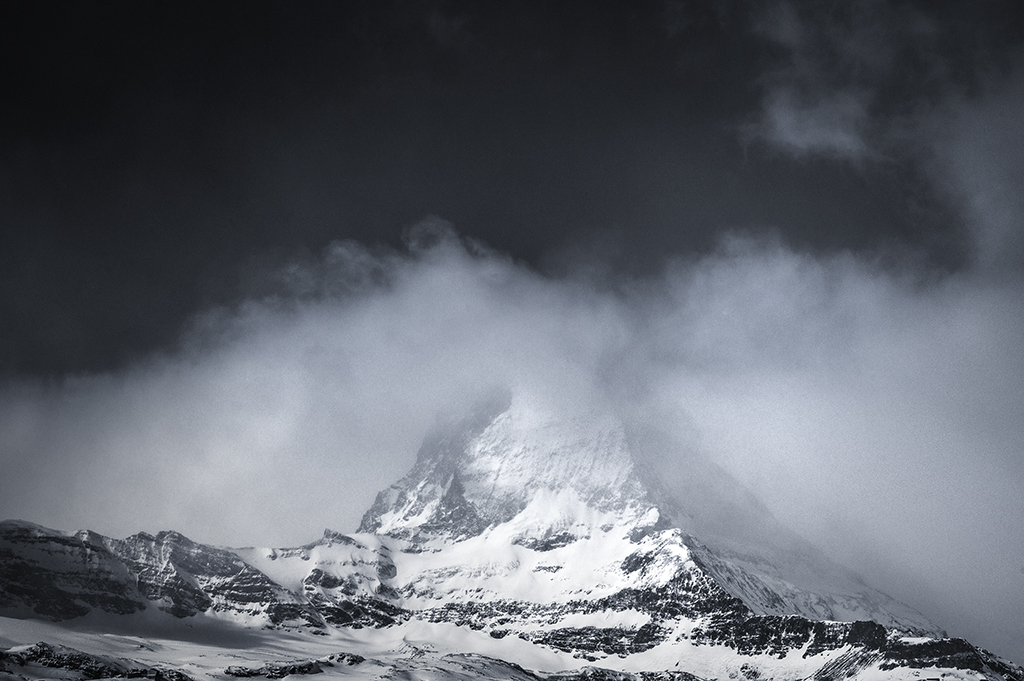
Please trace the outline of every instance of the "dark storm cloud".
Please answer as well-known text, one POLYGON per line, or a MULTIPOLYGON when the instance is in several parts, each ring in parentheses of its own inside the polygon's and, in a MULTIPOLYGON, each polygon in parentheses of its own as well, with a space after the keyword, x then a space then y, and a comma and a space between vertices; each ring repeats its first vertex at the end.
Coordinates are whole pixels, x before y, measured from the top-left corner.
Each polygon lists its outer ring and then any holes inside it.
POLYGON ((983 85, 982 95, 976 99, 954 101, 928 122, 928 131, 933 133, 931 171, 948 190, 964 216, 973 236, 972 253, 976 267, 993 272, 1020 272, 1024 267, 1024 135, 1019 117, 1024 108, 1024 55, 1020 56, 1010 77, 990 77, 983 85))
MULTIPOLYGON (((726 2, 554 3, 232 3, 119 8, 56 2, 8 4, 2 21, 6 96, 0 137, 0 221, 7 227, 0 255, 0 311, 16 331, 0 338, 0 370, 9 375, 107 370, 169 345, 194 310, 246 298, 260 272, 301 252, 316 253, 338 237, 396 246, 401 228, 434 213, 513 256, 554 271, 603 242, 614 270, 656 272, 667 254, 709 252, 722 229, 775 228, 791 243, 825 250, 873 248, 888 239, 918 245, 950 230, 944 216, 907 215, 902 168, 869 176, 834 162, 795 161, 742 143, 736 136, 762 102, 764 64, 786 71, 766 54, 773 40, 751 30, 759 24, 744 5, 726 2)), ((956 263, 955 248, 937 259, 956 263)))
POLYGON ((748 132, 799 158, 822 156, 858 165, 910 163, 939 182, 946 209, 961 212, 970 232, 969 256, 976 267, 1006 269, 1024 265, 1020 225, 1024 215, 1019 197, 1024 193, 1024 145, 1018 120, 1023 105, 1024 72, 1020 47, 1006 48, 1019 40, 1024 20, 1019 9, 1004 3, 985 3, 974 8, 874 1, 842 5, 783 2, 767 4, 755 23, 757 32, 774 45, 780 54, 775 66, 760 78, 765 93, 759 120, 748 132))

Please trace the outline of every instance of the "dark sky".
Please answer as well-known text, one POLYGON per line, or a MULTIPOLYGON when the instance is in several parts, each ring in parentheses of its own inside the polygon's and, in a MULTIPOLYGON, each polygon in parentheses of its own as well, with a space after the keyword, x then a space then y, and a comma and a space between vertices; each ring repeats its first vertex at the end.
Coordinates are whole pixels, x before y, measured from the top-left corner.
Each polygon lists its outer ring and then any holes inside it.
POLYGON ((749 3, 711 2, 446 3, 444 2, 6 3, 0 22, 4 97, 0 125, 0 267, 1 371, 8 376, 107 370, 172 343, 190 314, 249 295, 269 265, 315 253, 337 238, 398 245, 403 229, 430 214, 504 252, 552 272, 594 247, 629 271, 652 271, 664 255, 707 252, 724 229, 774 229, 794 247, 827 250, 906 246, 941 267, 962 266, 966 241, 950 205, 928 187, 912 141, 886 139, 877 127, 961 90, 969 94, 983 75, 1007 68, 1024 24, 1018 3, 983 2, 973 6, 868 2, 856 10, 810 4, 798 12, 818 43, 797 55, 764 28, 772 12, 749 13, 749 3), (768 93, 808 77, 793 87, 873 90, 864 132, 878 154, 854 164, 840 154, 789 154, 757 132, 768 93), (842 55, 841 42, 859 34, 893 47, 885 65, 869 63, 876 55, 842 55), (820 57, 822 74, 785 74, 800 59, 820 57), (917 35, 911 21, 933 21, 935 35, 917 35))
POLYGON ((299 545, 329 527, 351 531, 377 491, 404 473, 435 413, 496 382, 649 414, 756 492, 782 521, 954 633, 1024 662, 1024 82, 1024 6, 1015 0, 810 2, 246 2, 209 3, 6 2, 0 15, 0 516, 117 536, 170 529, 216 545, 299 545))

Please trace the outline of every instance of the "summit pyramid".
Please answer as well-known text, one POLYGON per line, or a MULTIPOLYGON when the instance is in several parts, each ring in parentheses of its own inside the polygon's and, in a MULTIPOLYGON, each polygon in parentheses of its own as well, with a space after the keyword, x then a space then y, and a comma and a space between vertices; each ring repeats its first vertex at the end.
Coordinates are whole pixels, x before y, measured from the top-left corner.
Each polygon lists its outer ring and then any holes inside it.
MULTIPOLYGON (((523 570, 522 547, 553 565, 532 579, 561 585, 583 564, 608 563, 599 583, 633 586, 636 572, 622 568, 642 561, 675 566, 659 575, 644 570, 645 586, 674 577, 683 564, 690 564, 756 615, 797 615, 820 620, 870 620, 915 634, 941 634, 940 630, 912 609, 871 588, 780 525, 756 499, 718 467, 696 455, 665 450, 673 446, 664 438, 603 411, 591 410, 565 417, 539 407, 533 399, 503 395, 482 404, 470 417, 436 430, 424 443, 412 471, 379 495, 358 530, 403 539, 421 551, 466 542, 492 557, 505 554, 523 570), (664 468, 673 468, 673 487, 665 479, 664 468)), ((576 588, 586 591, 590 574, 576 588)))

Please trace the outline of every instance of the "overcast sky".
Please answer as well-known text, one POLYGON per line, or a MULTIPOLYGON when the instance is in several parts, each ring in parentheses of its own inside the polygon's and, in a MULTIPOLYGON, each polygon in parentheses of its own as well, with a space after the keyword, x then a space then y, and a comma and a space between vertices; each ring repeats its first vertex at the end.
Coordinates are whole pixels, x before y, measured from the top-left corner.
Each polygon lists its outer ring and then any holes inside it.
POLYGON ((530 386, 573 401, 591 393, 674 424, 679 438, 750 486, 784 522, 954 634, 1024 662, 1024 157, 1024 8, 1015 2, 631 2, 529 3, 416 2, 151 4, 9 3, 0 11, 0 226, 0 514, 66 530, 88 528, 113 536, 172 528, 211 544, 296 545, 329 528, 352 530, 377 491, 404 473, 435 416, 496 383, 530 386))

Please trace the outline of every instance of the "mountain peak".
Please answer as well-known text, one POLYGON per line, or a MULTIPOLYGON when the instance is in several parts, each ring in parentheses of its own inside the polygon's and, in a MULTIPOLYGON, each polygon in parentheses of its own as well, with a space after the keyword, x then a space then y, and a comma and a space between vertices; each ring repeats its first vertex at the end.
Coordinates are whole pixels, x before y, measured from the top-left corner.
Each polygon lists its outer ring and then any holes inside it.
MULTIPOLYGON (((297 630, 329 636, 331 628, 397 629, 350 638, 376 650, 410 638, 442 647, 452 640, 516 660, 533 659, 561 668, 597 661, 619 670, 685 663, 702 677, 826 679, 841 675, 901 679, 910 668, 993 670, 986 678, 1024 680, 1024 672, 960 640, 934 638, 943 634, 917 613, 859 581, 784 528, 726 472, 648 422, 627 422, 602 409, 559 410, 533 396, 521 394, 488 400, 465 417, 438 427, 425 439, 411 472, 378 495, 356 535, 325 530, 321 539, 297 548, 227 550, 196 543, 175 532, 111 539, 83 531, 72 536, 18 521, 0 525, 0 614, 61 620, 79 617, 95 609, 165 626, 172 617, 187 631, 196 624, 297 630)), ((695 678, 679 669, 680 676, 616 675, 614 679, 695 678)))
POLYGON ((604 536, 634 543, 671 532, 700 566, 726 592, 758 615, 783 616, 795 615, 826 620, 870 619, 912 632, 933 633, 941 631, 910 608, 873 589, 773 518, 769 510, 725 471, 646 422, 625 422, 613 412, 592 407, 566 411, 525 392, 487 401, 460 420, 452 420, 427 436, 408 475, 381 492, 365 515, 359 530, 410 542, 408 550, 436 550, 478 537, 489 543, 507 542, 537 551, 549 551, 582 540, 604 536))
POLYGON ((513 519, 542 496, 549 501, 560 495, 599 511, 618 511, 637 518, 650 507, 646 492, 637 475, 621 424, 608 414, 593 410, 563 416, 538 405, 537 401, 521 394, 506 399, 489 401, 463 419, 440 426, 425 439, 410 473, 380 494, 363 519, 359 531, 422 539, 442 535, 452 538, 466 538, 513 519))

